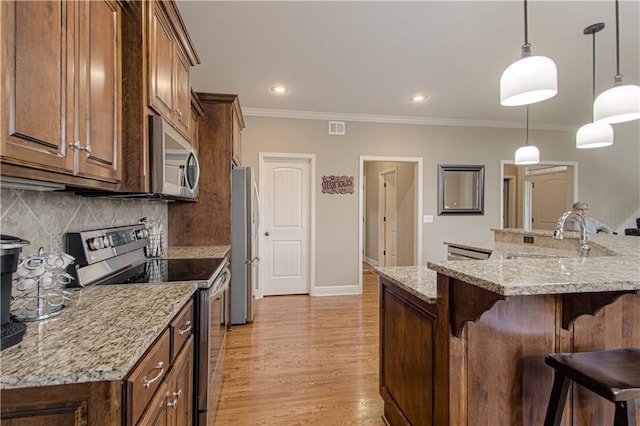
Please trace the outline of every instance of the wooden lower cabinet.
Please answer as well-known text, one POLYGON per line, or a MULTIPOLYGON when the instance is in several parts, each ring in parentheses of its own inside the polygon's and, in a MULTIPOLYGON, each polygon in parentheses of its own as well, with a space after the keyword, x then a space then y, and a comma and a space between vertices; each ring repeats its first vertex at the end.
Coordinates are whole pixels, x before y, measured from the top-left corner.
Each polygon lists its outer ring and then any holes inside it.
MULTIPOLYGON (((606 293, 496 297, 495 293, 487 292, 467 283, 439 274, 437 304, 429 304, 381 277, 380 306, 380 392, 384 401, 384 415, 389 425, 444 425, 467 426, 476 425, 535 426, 543 424, 553 378, 553 370, 544 363, 546 353, 591 351, 624 347, 640 347, 640 295, 621 292, 612 296, 606 293), (592 315, 573 315, 572 321, 567 322, 567 312, 577 305, 590 307, 592 315), (592 299, 585 304, 584 297, 592 299)), ((574 385, 569 393, 562 422, 562 426, 613 425, 614 404, 574 385)))
POLYGON ((0 393, 0 424, 11 426, 77 426, 148 425, 171 425, 184 426, 192 424, 193 410, 194 340, 191 328, 185 340, 178 340, 175 336, 185 329, 182 323, 193 322, 193 301, 189 301, 141 358, 125 380, 94 382, 12 389, 3 389, 0 393))
POLYGON ((384 285, 381 292, 380 309, 381 318, 380 325, 380 391, 385 403, 385 416, 391 424, 418 424, 422 421, 433 422, 434 355, 433 351, 435 347, 435 306, 430 306, 414 296, 397 287, 384 285))
POLYGON ((3 390, 0 393, 0 398, 2 405, 1 419, 0 424, 10 426, 32 426, 111 425, 120 424, 122 408, 122 386, 120 382, 98 382, 94 383, 69 384, 64 385, 3 390))
POLYGON ((171 369, 148 406, 147 410, 139 420, 138 425, 165 425, 186 426, 192 424, 193 414, 192 396, 193 384, 193 337, 188 342, 182 349, 180 353, 173 363, 171 369))

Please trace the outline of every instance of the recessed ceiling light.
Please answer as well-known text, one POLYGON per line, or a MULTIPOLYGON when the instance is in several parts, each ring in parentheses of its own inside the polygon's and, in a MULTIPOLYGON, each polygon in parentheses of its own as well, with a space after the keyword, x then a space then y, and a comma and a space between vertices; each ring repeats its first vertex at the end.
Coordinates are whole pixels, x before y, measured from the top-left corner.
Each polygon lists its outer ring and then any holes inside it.
POLYGON ((281 84, 275 84, 275 85, 271 87, 271 91, 276 94, 283 94, 287 93, 289 89, 285 86, 281 84))
POLYGON ((423 94, 416 94, 410 97, 410 101, 417 103, 424 102, 427 98, 427 96, 423 94))

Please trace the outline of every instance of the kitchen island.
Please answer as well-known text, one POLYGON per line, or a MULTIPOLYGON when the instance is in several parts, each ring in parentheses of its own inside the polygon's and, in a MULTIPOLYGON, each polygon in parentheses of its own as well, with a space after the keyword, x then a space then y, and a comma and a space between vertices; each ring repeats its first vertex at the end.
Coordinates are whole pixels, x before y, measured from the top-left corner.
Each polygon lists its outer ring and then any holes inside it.
MULTIPOLYGON (((492 253, 488 260, 428 262, 427 267, 376 268, 381 284, 380 301, 380 391, 385 403, 385 417, 391 425, 539 425, 543 423, 553 377, 552 369, 543 364, 546 353, 598 350, 640 345, 640 238, 635 237, 596 235, 591 238, 592 257, 578 258, 578 240, 571 236, 562 241, 552 240, 550 231, 494 230, 495 241, 446 243, 492 253)), ((613 424, 613 404, 576 387, 567 404, 563 419, 563 425, 613 424)))

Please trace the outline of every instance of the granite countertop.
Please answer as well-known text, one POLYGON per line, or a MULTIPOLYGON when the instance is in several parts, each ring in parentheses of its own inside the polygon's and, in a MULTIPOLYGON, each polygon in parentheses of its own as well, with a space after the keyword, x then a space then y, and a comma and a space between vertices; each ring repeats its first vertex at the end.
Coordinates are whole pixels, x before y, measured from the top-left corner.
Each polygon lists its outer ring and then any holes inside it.
POLYGON ((221 258, 226 256, 230 252, 231 246, 183 246, 177 247, 168 247, 165 258, 221 258))
POLYGON ((27 323, 27 330, 22 342, 1 352, 2 369, 0 376, 0 389, 5 389, 85 382, 122 380, 184 305, 191 298, 198 287, 197 283, 185 282, 168 285, 158 284, 142 284, 107 286, 97 286, 71 290, 72 299, 60 315, 48 320, 27 323))
MULTIPOLYGON (((465 281, 504 296, 575 293, 586 292, 640 290, 640 237, 596 234, 588 236, 593 249, 598 255, 585 258, 579 257, 577 250, 569 250, 533 245, 497 241, 445 242, 454 246, 492 252, 488 260, 428 261, 426 267, 384 267, 375 269, 377 273, 429 303, 436 303, 436 272, 465 281)), ((500 230, 492 230, 497 233, 519 235, 536 235, 542 237, 551 237, 551 231, 500 230)), ((568 240, 577 236, 566 236, 568 240)))

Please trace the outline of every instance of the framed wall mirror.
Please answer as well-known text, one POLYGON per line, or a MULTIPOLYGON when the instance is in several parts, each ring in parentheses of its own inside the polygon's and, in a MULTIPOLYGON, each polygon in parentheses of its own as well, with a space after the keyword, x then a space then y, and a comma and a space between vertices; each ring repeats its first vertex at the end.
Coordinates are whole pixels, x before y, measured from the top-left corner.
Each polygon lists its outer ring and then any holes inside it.
POLYGON ((457 214, 484 214, 484 165, 438 165, 438 215, 457 214))

